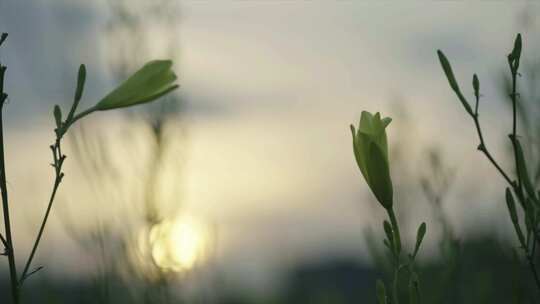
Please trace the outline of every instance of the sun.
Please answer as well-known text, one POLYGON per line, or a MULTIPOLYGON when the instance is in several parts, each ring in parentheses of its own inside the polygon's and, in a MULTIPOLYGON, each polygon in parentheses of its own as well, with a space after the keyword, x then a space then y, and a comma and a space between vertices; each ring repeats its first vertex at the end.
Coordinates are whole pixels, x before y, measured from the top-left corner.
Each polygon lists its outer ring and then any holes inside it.
POLYGON ((150 232, 150 240, 152 257, 157 265, 164 270, 168 271, 181 272, 187 271, 192 269, 197 265, 204 261, 206 255, 208 250, 208 232, 204 225, 199 221, 192 217, 183 216, 171 220, 167 220, 153 227, 150 232))

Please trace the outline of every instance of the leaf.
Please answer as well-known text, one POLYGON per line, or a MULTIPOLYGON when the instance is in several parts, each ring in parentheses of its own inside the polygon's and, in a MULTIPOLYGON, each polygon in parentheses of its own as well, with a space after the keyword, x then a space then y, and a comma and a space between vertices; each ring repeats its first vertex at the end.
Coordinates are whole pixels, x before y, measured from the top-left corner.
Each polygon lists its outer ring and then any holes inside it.
POLYGON ((441 65, 446 76, 452 89, 456 94, 459 100, 460 100, 463 105, 465 109, 470 115, 474 115, 471 107, 462 94, 456 80, 450 64, 448 60, 444 54, 441 50, 438 50, 437 52, 441 65))
MULTIPOLYGON (((506 188, 506 196, 505 194, 507 205, 513 225, 521 246, 526 246, 526 243, 525 238, 519 224, 517 213, 515 205, 515 202, 511 191, 510 188, 506 188)), ((527 221, 528 217, 526 217, 526 223, 527 225, 527 221)))
POLYGON ((507 206, 509 211, 510 217, 513 223, 517 223, 518 222, 518 218, 514 199, 510 189, 506 187, 506 191, 505 195, 507 206))
POLYGON ((420 248, 422 242, 427 230, 425 222, 422 222, 417 231, 416 243, 413 255, 413 258, 415 258, 420 248))
POLYGON ((84 64, 81 64, 78 71, 77 84, 73 103, 67 118, 66 119, 67 123, 69 124, 73 118, 83 93, 86 77, 86 68, 84 64))
POLYGON ((78 103, 80 100, 82 96, 84 88, 86 77, 86 68, 84 64, 81 64, 78 71, 77 85, 75 93, 74 101, 78 103))
POLYGON ((532 183, 528 173, 527 167, 525 161, 523 150, 519 140, 516 138, 512 138, 515 142, 515 146, 517 159, 517 166, 518 166, 517 170, 519 174, 521 180, 529 196, 536 199, 536 194, 532 183))
POLYGON ((152 101, 179 87, 173 83, 177 78, 171 68, 172 64, 172 60, 155 60, 149 62, 131 76, 119 86, 102 99, 95 107, 96 110, 106 110, 132 106, 152 101))

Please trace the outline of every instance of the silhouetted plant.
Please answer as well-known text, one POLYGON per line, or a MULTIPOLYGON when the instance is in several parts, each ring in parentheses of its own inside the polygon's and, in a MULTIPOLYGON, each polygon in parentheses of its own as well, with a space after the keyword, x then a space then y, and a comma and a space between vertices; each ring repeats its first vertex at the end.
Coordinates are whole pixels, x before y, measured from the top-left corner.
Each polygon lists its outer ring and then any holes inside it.
POLYGON ((408 271, 409 279, 409 286, 408 291, 410 303, 414 304, 420 302, 420 290, 418 274, 415 268, 415 260, 426 232, 426 224, 422 222, 417 231, 416 243, 412 252, 405 258, 403 254, 399 225, 393 208, 394 204, 393 187, 390 172, 386 127, 391 123, 391 117, 381 118, 380 113, 372 114, 363 110, 357 131, 353 125, 350 125, 353 139, 353 148, 355 157, 360 170, 366 182, 380 204, 386 210, 389 220, 384 220, 383 225, 386 236, 384 244, 389 250, 392 261, 393 277, 391 297, 388 297, 385 284, 379 279, 376 284, 376 292, 378 303, 383 304, 391 303, 398 304, 400 289, 400 273, 403 269, 408 271))
MULTIPOLYGON (((129 107, 140 104, 150 102, 176 89, 178 85, 174 84, 176 76, 172 70, 172 60, 157 60, 149 62, 93 106, 83 111, 77 112, 84 88, 86 76, 86 70, 84 65, 80 65, 74 99, 68 114, 64 119, 60 106, 54 105, 53 114, 56 126, 54 130, 56 137, 54 143, 50 146, 53 156, 52 166, 55 174, 51 195, 38 232, 31 251, 20 277, 16 271, 15 250, 12 235, 12 224, 10 220, 8 195, 6 183, 6 175, 4 154, 2 109, 8 96, 4 91, 4 82, 6 66, 0 65, 0 186, 5 229, 5 237, 0 234, 0 239, 4 246, 4 254, 8 257, 12 300, 16 304, 20 303, 22 286, 27 278, 41 269, 41 266, 35 269, 31 269, 33 259, 39 246, 58 189, 64 176, 62 169, 66 156, 62 153, 61 144, 63 137, 68 131, 72 125, 84 117, 94 112, 129 107)), ((3 33, 0 37, 0 46, 7 39, 7 33, 3 33)))
POLYGON ((528 171, 534 168, 533 162, 525 159, 522 146, 517 131, 518 117, 520 105, 518 101, 520 97, 517 88, 522 48, 522 39, 519 33, 515 40, 512 51, 508 54, 507 59, 511 77, 511 81, 509 97, 512 105, 512 128, 509 137, 513 153, 515 172, 515 176, 511 176, 499 165, 486 146, 479 118, 480 82, 476 74, 473 75, 472 85, 474 91, 475 103, 474 110, 461 91, 453 73, 450 63, 442 51, 438 50, 438 56, 443 69, 451 87, 469 115, 473 120, 480 143, 477 149, 484 154, 508 184, 505 193, 505 197, 510 218, 514 228, 520 246, 527 260, 537 286, 540 291, 540 280, 534 260, 539 235, 540 213, 540 193, 536 187, 536 181, 530 178, 528 171), (518 212, 516 205, 516 198, 522 212, 518 212), (522 221, 526 226, 523 232, 522 221))

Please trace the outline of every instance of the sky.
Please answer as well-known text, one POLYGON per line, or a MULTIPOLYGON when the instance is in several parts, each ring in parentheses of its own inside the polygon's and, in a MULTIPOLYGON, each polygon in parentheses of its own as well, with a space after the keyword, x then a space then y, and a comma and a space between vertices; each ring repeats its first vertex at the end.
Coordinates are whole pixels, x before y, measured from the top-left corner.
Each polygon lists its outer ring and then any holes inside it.
MULTIPOLYGON (((180 84, 179 97, 184 103, 185 138, 179 147, 184 161, 181 184, 172 178, 165 184, 183 191, 178 203, 184 212, 192 213, 215 226, 218 232, 217 264, 241 286, 264 286, 289 265, 330 256, 342 256, 364 262, 369 261, 362 232, 367 226, 380 231, 377 207, 359 173, 352 154, 349 123, 356 123, 362 110, 377 111, 395 118, 389 129, 389 142, 403 147, 407 172, 421 173, 426 147, 437 145, 458 175, 446 210, 459 235, 468 236, 487 231, 504 236, 510 226, 500 197, 502 182, 476 149, 477 142, 472 124, 450 90, 435 55, 438 48, 447 53, 465 93, 471 96, 472 89, 467 87, 474 72, 480 77, 483 95, 482 108, 487 140, 502 159, 501 143, 510 125, 496 87, 499 74, 506 68, 506 56, 518 31, 524 34, 524 60, 537 61, 534 17, 540 8, 532 3, 480 1, 476 2, 268 1, 181 1, 174 34, 180 45, 173 57, 180 84), (485 228, 493 215, 502 222, 497 229, 485 228)), ((0 60, 8 66, 7 88, 10 98, 6 110, 8 172, 12 197, 25 207, 14 211, 16 220, 24 229, 18 230, 23 251, 35 225, 36 209, 43 208, 49 185, 41 180, 49 178, 47 144, 52 138, 51 105, 71 100, 78 63, 87 64, 88 76, 84 102, 89 104, 107 93, 116 81, 107 65, 107 50, 115 46, 103 36, 111 15, 105 2, 52 0, 6 1, 0 4, 0 29, 11 35, 0 51, 0 60)), ((60 265, 49 270, 69 273, 84 257, 63 230, 58 218, 53 216, 39 260, 60 265), (49 255, 59 243, 73 255, 60 261, 49 255)), ((66 170, 73 177, 60 192, 59 204, 67 204, 82 226, 117 209, 101 210, 79 198, 85 186, 75 163, 66 170)), ((88 124, 109 138, 121 135, 126 123, 125 115, 105 113, 88 124)), ((430 217, 426 202, 419 199, 416 204, 403 206, 414 224, 430 217)), ((163 27, 148 28, 154 54, 159 57, 163 27)), ((435 252, 438 227, 428 221, 427 257, 435 252)), ((117 157, 123 169, 134 165, 124 149, 117 157)), ((111 149, 120 151, 125 141, 111 141, 111 149)))

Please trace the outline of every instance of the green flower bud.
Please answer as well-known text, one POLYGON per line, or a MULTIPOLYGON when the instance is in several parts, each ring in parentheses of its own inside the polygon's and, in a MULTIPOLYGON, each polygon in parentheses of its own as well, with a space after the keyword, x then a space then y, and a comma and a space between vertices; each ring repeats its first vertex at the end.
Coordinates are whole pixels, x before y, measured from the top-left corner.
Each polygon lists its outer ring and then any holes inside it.
POLYGON ((125 81, 96 104, 95 109, 100 111, 126 107, 149 102, 154 100, 170 92, 179 86, 174 83, 177 78, 171 68, 172 64, 172 60, 155 60, 149 62, 131 76, 125 81))
POLYGON ((476 95, 476 99, 479 99, 480 93, 479 94, 480 85, 479 80, 476 74, 473 75, 473 81, 472 81, 475 97, 476 95))
POLYGON ((382 120, 379 112, 374 115, 363 110, 357 132, 352 124, 351 129, 353 137, 353 145, 355 157, 360 170, 368 185, 379 202, 385 209, 391 209, 393 202, 393 188, 390 175, 388 155, 387 137, 385 129, 391 121, 391 118, 383 118, 382 120))
POLYGON ((55 105, 53 110, 54 120, 55 118, 55 123, 57 128, 61 128, 62 122, 62 113, 60 107, 57 105, 55 105))

